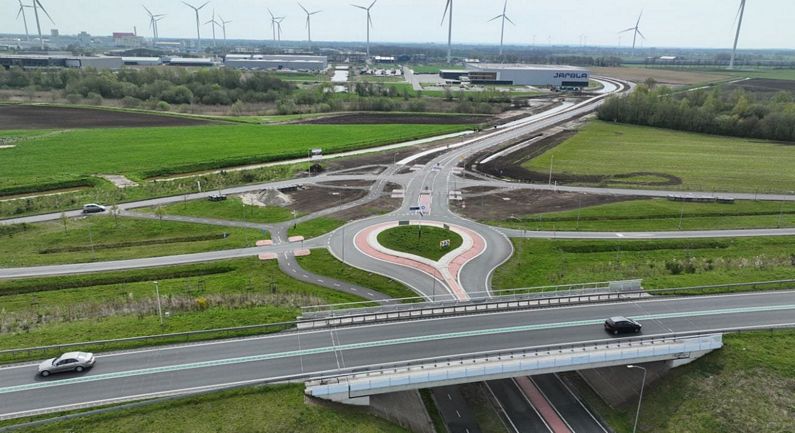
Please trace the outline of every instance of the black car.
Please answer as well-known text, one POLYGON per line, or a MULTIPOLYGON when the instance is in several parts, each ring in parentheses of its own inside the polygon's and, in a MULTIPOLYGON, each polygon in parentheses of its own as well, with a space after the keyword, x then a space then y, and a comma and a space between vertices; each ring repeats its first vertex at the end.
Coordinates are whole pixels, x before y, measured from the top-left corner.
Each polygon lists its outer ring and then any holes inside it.
POLYGON ((608 318, 604 323, 604 329, 614 335, 617 335, 621 333, 638 333, 641 331, 642 325, 634 320, 621 316, 608 318))

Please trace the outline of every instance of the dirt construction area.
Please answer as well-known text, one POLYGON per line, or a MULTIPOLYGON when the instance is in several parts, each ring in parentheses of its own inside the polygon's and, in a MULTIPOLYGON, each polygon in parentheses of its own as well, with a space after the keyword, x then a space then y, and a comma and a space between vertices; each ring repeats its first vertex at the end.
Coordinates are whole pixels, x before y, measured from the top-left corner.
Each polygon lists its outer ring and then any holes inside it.
POLYGON ((206 120, 176 117, 93 109, 22 105, 0 105, 0 130, 52 129, 95 128, 131 127, 151 127, 194 126, 208 124, 206 120))
POLYGON ((627 197, 561 192, 526 190, 494 190, 490 192, 485 192, 481 189, 463 189, 463 201, 451 202, 451 208, 457 213, 467 218, 483 221, 496 221, 522 217, 527 215, 550 212, 573 210, 579 207, 585 207, 631 200, 635 198, 627 197))
POLYGON ((350 124, 429 124, 474 125, 488 123, 494 118, 488 116, 466 115, 415 114, 364 113, 363 113, 346 113, 348 114, 335 115, 297 122, 303 124, 337 124, 341 125, 350 124))

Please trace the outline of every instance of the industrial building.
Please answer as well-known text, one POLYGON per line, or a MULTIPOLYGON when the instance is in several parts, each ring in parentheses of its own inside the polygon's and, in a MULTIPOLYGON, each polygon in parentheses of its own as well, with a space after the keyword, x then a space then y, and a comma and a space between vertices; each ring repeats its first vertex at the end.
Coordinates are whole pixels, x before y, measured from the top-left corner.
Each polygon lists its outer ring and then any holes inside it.
POLYGON ((494 64, 468 63, 465 70, 440 70, 440 77, 449 81, 467 81, 473 84, 500 85, 524 85, 540 87, 550 87, 560 89, 581 89, 589 86, 590 71, 586 69, 577 67, 557 65, 494 64))
POLYGON ((327 69, 328 63, 327 57, 323 56, 299 55, 268 55, 230 54, 225 56, 224 63, 226 67, 245 69, 272 70, 313 71, 319 72, 327 69))
POLYGON ((57 68, 76 68, 80 69, 91 68, 99 70, 114 70, 121 69, 123 65, 122 57, 100 56, 95 57, 83 56, 53 55, 0 55, 0 67, 8 68, 13 67, 20 67, 26 69, 57 68))

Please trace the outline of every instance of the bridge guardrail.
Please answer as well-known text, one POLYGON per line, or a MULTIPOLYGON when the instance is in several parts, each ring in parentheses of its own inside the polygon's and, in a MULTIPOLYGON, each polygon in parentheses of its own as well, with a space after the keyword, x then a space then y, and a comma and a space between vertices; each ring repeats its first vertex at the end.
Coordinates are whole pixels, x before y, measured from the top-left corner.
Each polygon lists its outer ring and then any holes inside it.
MULTIPOLYGON (((572 294, 556 292, 548 292, 535 295, 530 293, 508 298, 484 298, 463 302, 417 304, 404 304, 408 309, 399 311, 367 312, 360 310, 341 310, 337 316, 315 319, 299 319, 295 321, 163 334, 32 347, 6 349, 0 350, 0 362, 11 362, 63 351, 73 349, 102 351, 130 349, 135 347, 186 343, 193 341, 251 336, 283 331, 298 332, 302 330, 390 321, 422 319, 450 315, 459 315, 539 308, 545 308, 566 305, 633 300, 652 295, 673 295, 690 294, 700 291, 715 289, 766 288, 795 288, 795 279, 697 286, 665 289, 620 291, 609 293, 592 293, 572 294)), ((511 289, 509 291, 525 291, 533 288, 511 289)), ((384 306, 388 309, 394 306, 384 306)))

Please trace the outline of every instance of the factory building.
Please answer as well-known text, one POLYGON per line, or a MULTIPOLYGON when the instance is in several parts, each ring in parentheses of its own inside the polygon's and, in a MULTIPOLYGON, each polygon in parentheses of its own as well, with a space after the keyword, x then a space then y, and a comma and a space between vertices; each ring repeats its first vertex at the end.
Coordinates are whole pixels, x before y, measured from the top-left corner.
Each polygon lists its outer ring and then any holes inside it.
POLYGON ((328 65, 328 59, 324 56, 298 55, 266 55, 230 54, 225 56, 224 63, 226 67, 245 69, 270 70, 314 71, 319 72, 325 70, 328 65))
POLYGON ((451 81, 467 81, 473 84, 496 85, 524 85, 540 87, 550 87, 560 89, 581 89, 589 86, 590 71, 586 69, 577 67, 557 65, 494 64, 476 63, 467 63, 465 71, 455 70, 444 70, 440 72, 440 78, 451 81))
POLYGON ((85 56, 47 55, 2 55, 0 58, 0 67, 8 68, 13 67, 20 67, 24 69, 59 68, 78 68, 80 69, 91 68, 99 70, 114 70, 121 69, 123 65, 122 57, 102 56, 93 57, 85 56))

